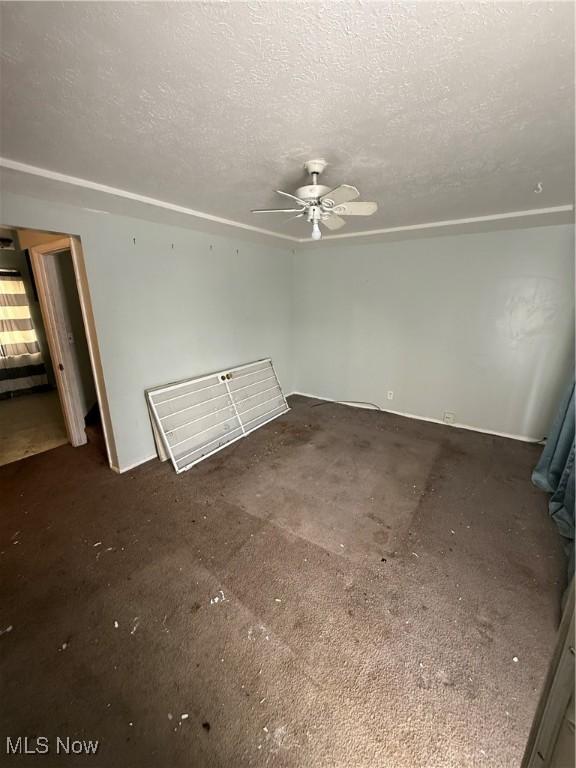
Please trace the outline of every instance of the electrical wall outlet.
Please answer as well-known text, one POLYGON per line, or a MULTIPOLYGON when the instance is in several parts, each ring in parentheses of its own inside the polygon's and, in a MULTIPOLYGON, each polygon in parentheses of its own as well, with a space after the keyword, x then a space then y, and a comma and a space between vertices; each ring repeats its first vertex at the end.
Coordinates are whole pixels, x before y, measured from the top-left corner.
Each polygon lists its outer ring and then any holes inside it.
POLYGON ((387 394, 387 399, 389 400, 393 400, 394 396, 394 392, 392 391, 388 391, 387 394))
POLYGON ((445 413, 444 411, 443 421, 446 423, 451 424, 455 423, 455 419, 456 419, 455 413, 447 411, 445 413))

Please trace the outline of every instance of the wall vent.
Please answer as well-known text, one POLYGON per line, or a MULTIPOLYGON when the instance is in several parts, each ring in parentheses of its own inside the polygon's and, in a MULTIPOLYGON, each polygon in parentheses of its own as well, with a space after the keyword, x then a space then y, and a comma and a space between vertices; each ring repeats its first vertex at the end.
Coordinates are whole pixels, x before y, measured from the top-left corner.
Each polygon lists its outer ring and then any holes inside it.
POLYGON ((289 410, 271 360, 265 359, 208 375, 153 389, 147 390, 146 395, 155 430, 177 473, 184 471, 289 410))

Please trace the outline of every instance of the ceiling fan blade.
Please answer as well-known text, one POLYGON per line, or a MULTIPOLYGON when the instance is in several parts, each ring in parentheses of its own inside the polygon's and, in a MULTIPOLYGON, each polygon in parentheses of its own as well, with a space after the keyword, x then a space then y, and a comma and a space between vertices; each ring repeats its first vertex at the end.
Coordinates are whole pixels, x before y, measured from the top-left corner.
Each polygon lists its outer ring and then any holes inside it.
POLYGON ((322 219, 321 222, 326 227, 331 230, 336 230, 340 228, 346 224, 345 220, 334 214, 330 214, 326 219, 322 219))
POLYGON ((292 199, 300 203, 301 205, 306 206, 307 202, 289 193, 280 190, 276 190, 277 193, 284 196, 292 199))
POLYGON ((358 189, 353 186, 344 184, 339 186, 323 195, 320 200, 326 207, 331 208, 341 204, 346 203, 355 199, 360 195, 358 189))
POLYGON ((348 203, 337 205, 333 210, 339 215, 345 216, 350 215, 358 215, 365 216, 370 215, 376 212, 378 208, 377 202, 348 202, 348 203))
POLYGON ((284 213, 301 213, 303 209, 299 208, 298 209, 257 209, 250 211, 253 213, 277 213, 281 212, 284 213))

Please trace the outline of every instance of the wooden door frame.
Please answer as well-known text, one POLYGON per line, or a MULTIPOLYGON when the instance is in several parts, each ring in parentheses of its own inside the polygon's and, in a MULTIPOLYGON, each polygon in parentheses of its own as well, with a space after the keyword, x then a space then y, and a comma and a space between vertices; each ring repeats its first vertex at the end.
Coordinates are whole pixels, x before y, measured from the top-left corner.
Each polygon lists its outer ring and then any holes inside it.
POLYGON ((60 362, 68 372, 73 370, 70 361, 72 352, 69 346, 61 343, 62 320, 54 303, 51 299, 51 278, 44 257, 68 250, 71 255, 91 365, 100 412, 109 465, 117 471, 118 464, 103 373, 81 242, 79 238, 72 236, 67 236, 60 239, 29 247, 30 258, 46 332, 47 341, 54 365, 54 372, 69 440, 75 446, 86 443, 84 419, 75 382, 71 385, 59 367, 60 362))

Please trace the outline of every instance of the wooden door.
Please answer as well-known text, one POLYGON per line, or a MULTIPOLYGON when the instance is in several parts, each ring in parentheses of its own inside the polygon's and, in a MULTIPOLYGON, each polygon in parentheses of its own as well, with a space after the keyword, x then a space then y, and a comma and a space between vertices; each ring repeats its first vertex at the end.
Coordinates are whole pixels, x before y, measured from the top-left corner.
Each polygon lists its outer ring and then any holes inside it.
POLYGON ((66 302, 58 276, 58 259, 72 254, 72 243, 70 238, 63 239, 30 248, 31 262, 42 312, 48 344, 53 364, 57 387, 70 443, 75 447, 87 443, 81 392, 81 373, 77 356, 75 352, 74 341, 65 310, 66 302))

